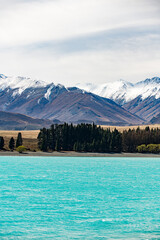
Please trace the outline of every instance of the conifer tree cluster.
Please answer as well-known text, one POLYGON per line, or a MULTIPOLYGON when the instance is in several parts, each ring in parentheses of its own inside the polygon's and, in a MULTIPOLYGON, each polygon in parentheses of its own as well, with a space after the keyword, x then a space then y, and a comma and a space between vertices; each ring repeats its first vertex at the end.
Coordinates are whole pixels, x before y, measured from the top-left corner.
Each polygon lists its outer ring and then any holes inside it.
MULTIPOLYGON (((122 134, 116 129, 111 132, 109 128, 105 130, 99 126, 99 127, 94 124, 80 124, 76 125, 64 123, 59 125, 53 125, 48 129, 44 128, 40 130, 38 137, 38 146, 40 150, 45 151, 66 151, 89 152, 101 152, 108 153, 113 152, 117 153, 122 152, 137 152, 139 148, 136 148, 143 144, 146 146, 149 144, 160 144, 160 128, 151 129, 147 126, 144 130, 139 128, 135 129, 124 130, 122 134)), ((156 145, 151 147, 146 150, 153 153, 153 147, 157 149, 156 145)))
POLYGON ((109 129, 105 130, 100 127, 98 127, 94 124, 84 124, 84 123, 76 125, 64 123, 60 125, 53 125, 48 129, 44 128, 40 130, 38 137, 38 146, 40 150, 45 151, 51 150, 52 151, 62 151, 94 152, 122 152, 122 135, 116 128, 112 133, 109 129))

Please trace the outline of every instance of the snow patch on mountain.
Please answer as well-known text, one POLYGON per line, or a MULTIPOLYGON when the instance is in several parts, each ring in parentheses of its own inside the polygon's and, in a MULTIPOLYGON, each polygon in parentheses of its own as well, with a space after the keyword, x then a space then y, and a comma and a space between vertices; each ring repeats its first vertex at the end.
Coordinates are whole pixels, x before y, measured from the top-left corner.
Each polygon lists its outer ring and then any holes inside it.
POLYGON ((55 86, 56 85, 52 84, 51 85, 47 90, 47 91, 44 96, 48 101, 52 92, 52 90, 55 86))
POLYGON ((77 84, 76 86, 80 88, 98 95, 102 97, 108 98, 122 103, 122 104, 130 101, 134 99, 139 96, 141 96, 142 100, 147 99, 145 98, 153 96, 157 99, 160 98, 160 78, 156 77, 153 78, 133 84, 129 82, 122 80, 111 82, 104 84, 97 85, 89 83, 85 84, 77 84))
POLYGON ((21 94, 25 89, 30 88, 34 88, 43 87, 47 85, 45 82, 37 80, 34 80, 30 78, 22 77, 8 77, 2 74, 0 76, 0 90, 5 90, 6 88, 17 89, 14 93, 14 97, 17 94, 21 94))

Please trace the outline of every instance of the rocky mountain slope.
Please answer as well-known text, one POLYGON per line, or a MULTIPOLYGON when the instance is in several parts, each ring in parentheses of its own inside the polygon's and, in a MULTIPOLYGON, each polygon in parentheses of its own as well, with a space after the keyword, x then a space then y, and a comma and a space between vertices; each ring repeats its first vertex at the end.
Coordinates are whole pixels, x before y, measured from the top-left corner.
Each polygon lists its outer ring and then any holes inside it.
POLYGON ((160 98, 156 99, 155 96, 147 97, 147 98, 143 100, 140 95, 138 97, 123 105, 124 108, 132 113, 142 117, 148 122, 153 118, 157 116, 160 112, 160 98))
POLYGON ((43 82, 37 81, 32 81, 31 79, 19 78, 11 79, 13 78, 8 78, 1 74, 0 81, 0 110, 5 111, 19 113, 27 115, 36 118, 40 118, 61 121, 71 122, 75 123, 82 122, 94 122, 97 124, 122 125, 141 124, 144 120, 130 113, 114 102, 113 101, 79 89, 75 87, 71 88, 66 88, 61 85, 57 85, 57 86, 52 83, 47 85, 43 82))

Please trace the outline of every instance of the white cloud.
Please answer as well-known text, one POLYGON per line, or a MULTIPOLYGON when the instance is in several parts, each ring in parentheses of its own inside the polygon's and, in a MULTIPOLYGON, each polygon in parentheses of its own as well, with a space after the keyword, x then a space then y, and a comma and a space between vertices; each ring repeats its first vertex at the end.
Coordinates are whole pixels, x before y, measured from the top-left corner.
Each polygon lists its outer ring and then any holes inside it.
POLYGON ((133 1, 125 0, 57 0, 52 1, 28 0, 6 0, 5 2, 0 0, 0 29, 1 33, 0 42, 0 64, 2 73, 12 75, 20 75, 29 76, 70 85, 74 82, 101 82, 116 80, 120 78, 135 81, 147 77, 156 75, 160 75, 159 67, 160 63, 159 56, 160 52, 159 41, 160 37, 159 24, 159 8, 158 1, 150 0, 133 1))
MULTIPOLYGON (((3 9, 0 13, 0 26, 1 32, 0 45, 3 46, 25 45, 43 41, 65 39, 88 34, 104 30, 125 26, 153 24, 156 20, 157 16, 153 17, 154 7, 146 6, 145 8, 135 0, 133 4, 125 0, 98 0, 59 0, 57 1, 42 1, 24 2, 20 4, 11 5, 12 8, 3 9)), ((142 0, 141 3, 145 1, 142 0)))
POLYGON ((104 83, 104 82, 117 80, 120 78, 130 81, 136 81, 144 79, 148 77, 159 76, 160 74, 160 68, 159 70, 160 61, 159 57, 160 53, 160 49, 159 44, 160 38, 156 38, 155 45, 151 46, 152 36, 150 40, 146 38, 140 39, 136 39, 135 43, 132 42, 128 45, 121 46, 121 42, 117 45, 115 49, 99 49, 99 50, 72 52, 68 54, 60 54, 55 51, 55 53, 51 52, 49 55, 48 49, 38 50, 25 52, 16 50, 12 51, 9 50, 6 57, 6 52, 2 53, 0 63, 1 69, 4 69, 4 73, 8 72, 9 75, 22 75, 44 80, 52 81, 55 83, 61 83, 68 86, 72 86, 76 83, 81 82, 95 82, 104 83), (143 44, 141 43, 146 42, 145 46, 136 49, 137 46, 143 44))

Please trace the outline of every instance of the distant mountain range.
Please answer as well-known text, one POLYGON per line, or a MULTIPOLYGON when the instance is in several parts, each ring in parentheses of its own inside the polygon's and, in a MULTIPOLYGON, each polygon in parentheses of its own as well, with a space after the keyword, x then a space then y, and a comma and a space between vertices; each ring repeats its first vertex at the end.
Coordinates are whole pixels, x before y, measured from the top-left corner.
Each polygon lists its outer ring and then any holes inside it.
POLYGON ((149 121, 158 114, 160 113, 160 78, 156 77, 155 77, 151 79, 147 79, 134 84, 121 80, 111 83, 110 82, 106 84, 97 85, 88 83, 89 84, 77 84, 76 86, 87 91, 92 92, 100 96, 105 97, 111 99, 122 106, 127 110, 132 113, 142 118, 146 121, 148 122, 149 121))
POLYGON ((84 122, 100 124, 118 125, 141 124, 144 120, 138 117, 124 109, 113 101, 85 91, 75 87, 71 88, 66 88, 62 85, 57 85, 57 86, 52 83, 47 85, 43 82, 37 81, 33 81, 29 79, 19 77, 14 79, 1 75, 0 78, 0 110, 4 111, 24 114, 35 118, 44 119, 57 120, 61 122, 77 123, 84 122))
MULTIPOLYGON (((37 128, 41 124, 45 126, 53 122, 60 122, 77 123, 84 122, 111 125, 128 125, 141 124, 152 121, 160 112, 160 78, 147 79, 144 81, 134 84, 121 80, 113 83, 109 83, 101 85, 85 84, 78 84, 70 89, 62 85, 55 85, 54 83, 48 84, 42 81, 33 80, 29 78, 17 77, 14 78, 0 75, 0 111, 18 114, 28 115, 29 117, 36 118, 38 122, 41 119, 46 122, 39 122, 37 128)), ((8 120, 10 116, 6 115, 6 119, 8 120)), ((28 122, 26 125, 31 126, 28 122)), ((2 112, 0 112, 1 117, 2 112)))

